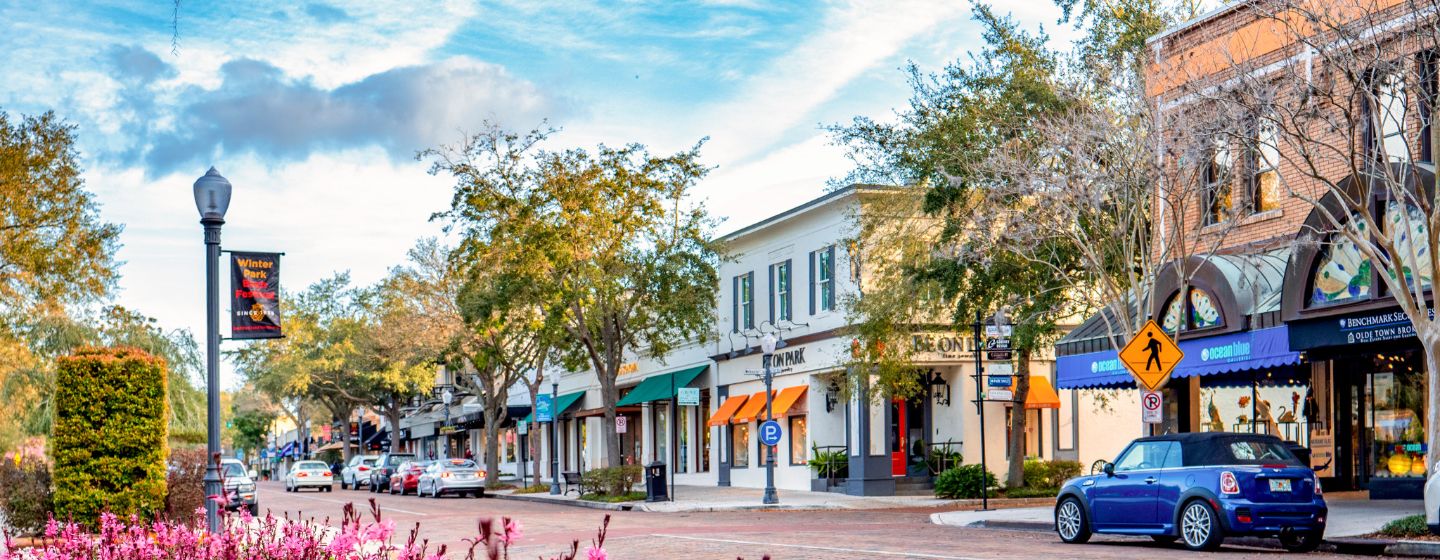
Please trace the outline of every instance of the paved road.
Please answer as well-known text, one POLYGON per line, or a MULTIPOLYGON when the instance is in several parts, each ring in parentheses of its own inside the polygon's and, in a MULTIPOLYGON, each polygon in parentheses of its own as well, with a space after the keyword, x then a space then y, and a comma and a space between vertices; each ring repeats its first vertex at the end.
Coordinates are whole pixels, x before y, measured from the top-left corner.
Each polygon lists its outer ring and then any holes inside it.
MULTIPOLYGON (((1157 545, 1146 539, 1100 537, 1085 546, 1063 545, 1054 534, 935 526, 927 519, 932 509, 786 512, 733 512, 670 514, 613 511, 607 548, 612 559, 647 558, 728 559, 758 560, 767 554, 773 559, 828 559, 863 560, 886 559, 1096 558, 1254 558, 1274 556, 1278 551, 1228 547, 1215 554, 1194 554, 1176 548, 1157 545)), ((511 552, 513 558, 550 557, 568 548, 572 540, 580 539, 582 554, 607 511, 499 499, 443 498, 439 500, 335 489, 332 493, 286 494, 277 483, 261 483, 262 510, 308 517, 338 517, 345 502, 368 508, 367 500, 375 497, 385 516, 407 530, 420 522, 423 536, 439 543, 464 547, 462 540, 475 534, 478 519, 508 516, 522 521, 525 535, 511 552)), ((1314 553, 1309 557, 1337 557, 1314 553)))

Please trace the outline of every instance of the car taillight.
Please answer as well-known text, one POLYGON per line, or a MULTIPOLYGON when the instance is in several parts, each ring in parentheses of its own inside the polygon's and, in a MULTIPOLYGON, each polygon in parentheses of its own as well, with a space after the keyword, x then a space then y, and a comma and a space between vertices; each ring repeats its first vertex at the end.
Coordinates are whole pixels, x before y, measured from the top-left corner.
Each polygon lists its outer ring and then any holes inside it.
POLYGON ((442 478, 449 478, 451 477, 451 473, 449 472, 442 472, 440 476, 442 478))
POLYGON ((1220 493, 1225 494, 1240 494, 1240 489, 1236 477, 1231 471, 1222 471, 1220 478, 1220 493))
POLYGON ((357 470, 361 472, 367 471, 370 470, 369 467, 364 466, 360 466, 357 470))
POLYGON ((1323 495, 1321 484, 1319 478, 1318 473, 1312 472, 1312 477, 1314 488, 1314 494, 1318 496, 1319 495, 1323 495))
POLYGON ((332 473, 328 471, 325 472, 320 475, 321 476, 332 476, 332 473))
POLYGON ((309 476, 304 472, 300 472, 296 474, 296 478, 301 478, 309 476))

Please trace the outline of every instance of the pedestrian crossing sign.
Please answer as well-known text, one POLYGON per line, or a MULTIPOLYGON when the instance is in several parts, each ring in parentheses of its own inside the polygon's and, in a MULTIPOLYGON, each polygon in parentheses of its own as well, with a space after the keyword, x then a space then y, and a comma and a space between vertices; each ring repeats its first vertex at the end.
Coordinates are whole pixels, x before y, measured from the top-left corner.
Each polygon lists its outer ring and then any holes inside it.
POLYGON ((1183 352, 1164 330, 1151 320, 1131 339, 1119 353, 1119 359, 1132 374, 1142 387, 1155 392, 1163 386, 1183 357, 1183 352))

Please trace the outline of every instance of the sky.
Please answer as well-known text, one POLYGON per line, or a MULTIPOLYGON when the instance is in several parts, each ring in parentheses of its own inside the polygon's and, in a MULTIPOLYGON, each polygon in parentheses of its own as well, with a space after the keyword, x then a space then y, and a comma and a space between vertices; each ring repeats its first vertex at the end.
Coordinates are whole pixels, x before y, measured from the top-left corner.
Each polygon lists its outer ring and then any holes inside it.
MULTIPOLYGON (((103 220, 125 225, 116 259, 123 263, 114 302, 154 317, 164 326, 204 334, 202 235, 191 192, 192 182, 213 165, 235 185, 222 240, 226 249, 285 252, 280 273, 286 289, 296 290, 340 270, 362 285, 378 281, 421 238, 442 233, 431 215, 448 207, 454 180, 430 175, 417 150, 455 144, 488 121, 520 132, 547 124, 561 129, 548 145, 555 148, 642 143, 658 154, 681 151, 706 138, 701 160, 715 167, 696 192, 727 233, 821 195, 852 166, 822 127, 863 115, 886 121, 910 98, 903 67, 910 61, 935 72, 981 45, 969 2, 937 0, 763 2, 759 0, 568 2, 506 0, 491 2, 212 2, 125 1, 0 3, 0 109, 17 115, 54 111, 76 127, 87 187, 99 200, 103 220)), ((1075 35, 1048 0, 1021 0, 997 5, 1030 30, 1043 25, 1058 46, 1075 35)), ((240 381, 226 366, 221 385, 234 388, 240 381)))

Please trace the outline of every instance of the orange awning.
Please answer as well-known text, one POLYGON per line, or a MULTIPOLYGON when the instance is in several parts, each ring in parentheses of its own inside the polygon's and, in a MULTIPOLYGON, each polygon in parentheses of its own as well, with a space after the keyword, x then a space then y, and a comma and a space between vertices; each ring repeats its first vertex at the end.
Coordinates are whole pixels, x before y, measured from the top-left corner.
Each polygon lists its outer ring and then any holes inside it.
MULTIPOLYGON (((803 397, 808 387, 804 385, 781 389, 772 404, 773 418, 778 418, 786 416, 790 408, 803 397)), ((763 407, 757 419, 764 419, 763 407)))
POLYGON ((760 391, 750 396, 745 406, 737 412, 731 422, 736 424, 747 423, 754 420, 763 412, 766 402, 766 395, 764 391, 760 391))
POLYGON ((1047 378, 1039 376, 1031 376, 1025 403, 1025 409, 1060 409, 1059 397, 1047 378))
POLYGON ((706 424, 712 427, 727 425, 731 417, 746 401, 748 397, 744 395, 739 396, 733 396, 724 401, 716 412, 706 424))

